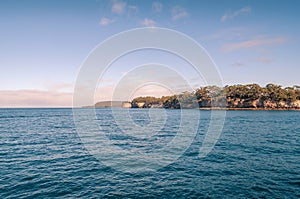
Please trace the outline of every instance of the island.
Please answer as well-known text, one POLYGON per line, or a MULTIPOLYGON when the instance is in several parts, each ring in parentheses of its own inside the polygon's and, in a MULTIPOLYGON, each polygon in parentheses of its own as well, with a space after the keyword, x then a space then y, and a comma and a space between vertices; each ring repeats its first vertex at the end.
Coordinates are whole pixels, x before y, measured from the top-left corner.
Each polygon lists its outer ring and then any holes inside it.
POLYGON ((243 85, 237 84, 239 85, 228 85, 224 87, 210 86, 201 87, 192 92, 184 92, 176 95, 159 97, 159 98, 151 96, 146 96, 134 98, 131 102, 127 101, 115 101, 99 102, 94 105, 88 107, 103 108, 113 107, 124 108, 156 108, 177 109, 184 108, 215 109, 238 110, 300 110, 300 86, 283 87, 275 84, 267 84, 264 88, 257 84, 251 84, 243 85))

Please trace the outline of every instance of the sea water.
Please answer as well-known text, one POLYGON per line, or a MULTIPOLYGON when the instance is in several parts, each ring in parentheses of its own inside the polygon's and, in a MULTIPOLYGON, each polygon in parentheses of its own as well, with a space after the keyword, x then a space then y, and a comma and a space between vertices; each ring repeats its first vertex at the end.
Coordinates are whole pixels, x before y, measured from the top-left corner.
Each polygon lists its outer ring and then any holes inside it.
MULTIPOLYGON (((190 110, 191 117, 200 113, 201 118, 193 142, 183 150, 182 155, 170 164, 154 171, 142 172, 126 172, 107 165, 89 151, 86 147, 77 131, 73 119, 72 109, 0 109, 0 198, 114 198, 118 197, 141 198, 147 197, 154 198, 255 198, 263 197, 268 198, 300 198, 300 111, 227 111, 222 133, 212 151, 205 157, 199 157, 199 149, 207 132, 211 115, 209 111, 190 110)), ((155 151, 164 146, 174 138, 180 125, 180 110, 165 110, 166 118, 160 131, 143 139, 135 139, 134 135, 123 134, 122 129, 130 133, 130 126, 119 127, 114 118, 111 109, 96 109, 95 114, 97 123, 112 144, 122 149, 131 151, 136 150, 155 151)), ((131 109, 131 119, 137 126, 147 126, 151 121, 150 109, 131 109)), ((126 109, 118 111, 129 111, 126 109)))

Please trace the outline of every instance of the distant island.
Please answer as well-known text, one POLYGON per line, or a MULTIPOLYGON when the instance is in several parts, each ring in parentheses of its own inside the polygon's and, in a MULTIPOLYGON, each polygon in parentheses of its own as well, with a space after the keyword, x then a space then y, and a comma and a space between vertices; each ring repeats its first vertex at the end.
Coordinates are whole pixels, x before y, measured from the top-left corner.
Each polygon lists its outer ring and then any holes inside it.
POLYGON ((130 108, 132 107, 131 102, 123 101, 100 101, 102 102, 98 102, 94 105, 90 106, 85 106, 82 108, 112 108, 110 107, 119 108, 130 108))
POLYGON ((212 109, 244 110, 300 110, 300 86, 295 86, 283 88, 279 85, 272 84, 268 84, 264 87, 262 87, 257 84, 249 84, 245 85, 234 85, 222 87, 212 86, 201 87, 192 92, 184 92, 180 94, 158 98, 150 96, 142 97, 137 97, 130 102, 124 101, 113 101, 99 102, 92 106, 88 106, 88 108, 94 107, 99 108, 117 107, 122 108, 161 108, 172 109, 189 108, 212 109))

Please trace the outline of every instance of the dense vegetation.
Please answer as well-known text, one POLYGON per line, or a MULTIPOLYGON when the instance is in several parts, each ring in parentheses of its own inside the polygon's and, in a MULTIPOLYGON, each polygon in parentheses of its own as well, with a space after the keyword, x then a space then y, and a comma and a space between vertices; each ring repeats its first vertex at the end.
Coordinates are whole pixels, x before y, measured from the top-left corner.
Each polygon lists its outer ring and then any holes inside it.
POLYGON ((208 86, 199 88, 192 92, 185 92, 177 95, 169 96, 164 96, 160 98, 150 97, 139 97, 132 100, 132 107, 149 108, 154 107, 171 108, 175 109, 182 108, 209 108, 213 107, 228 108, 300 108, 300 86, 296 86, 283 88, 279 85, 269 84, 264 87, 262 87, 257 84, 250 84, 246 85, 238 85, 226 86, 222 88, 215 86, 208 86))

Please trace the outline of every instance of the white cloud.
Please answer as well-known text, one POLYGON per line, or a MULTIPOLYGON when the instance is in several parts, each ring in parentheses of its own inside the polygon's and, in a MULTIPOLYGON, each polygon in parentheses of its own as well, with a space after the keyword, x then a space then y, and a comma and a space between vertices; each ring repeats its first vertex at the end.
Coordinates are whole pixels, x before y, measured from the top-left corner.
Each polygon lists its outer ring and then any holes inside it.
POLYGON ((141 20, 141 25, 145 26, 152 27, 156 25, 156 22, 150 19, 146 18, 142 21, 141 20))
POLYGON ((111 7, 112 12, 118 14, 122 14, 124 13, 126 9, 126 5, 127 5, 125 2, 121 1, 114 1, 112 5, 112 9, 111 7))
POLYGON ((233 12, 229 11, 224 14, 221 18, 220 20, 221 22, 225 22, 227 20, 232 19, 240 15, 245 14, 251 13, 252 10, 251 7, 246 7, 242 8, 233 12))
POLYGON ((114 22, 114 20, 108 18, 102 17, 99 23, 100 25, 105 26, 114 22))
POLYGON ((162 12, 163 8, 163 4, 159 2, 153 2, 152 6, 152 10, 155 12, 159 13, 162 12))
POLYGON ((189 16, 189 13, 183 8, 179 6, 175 6, 172 10, 172 19, 175 20, 175 21, 186 17, 189 16))

